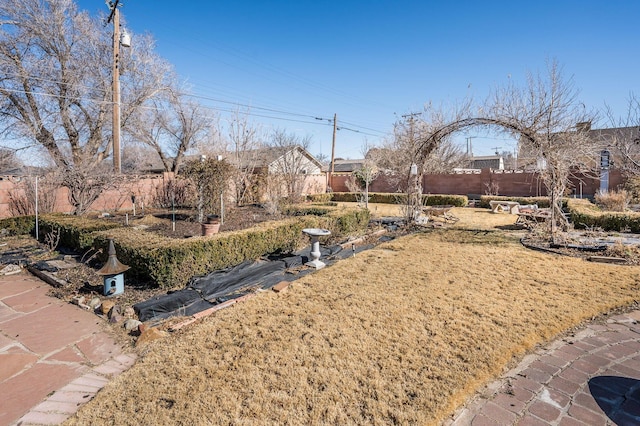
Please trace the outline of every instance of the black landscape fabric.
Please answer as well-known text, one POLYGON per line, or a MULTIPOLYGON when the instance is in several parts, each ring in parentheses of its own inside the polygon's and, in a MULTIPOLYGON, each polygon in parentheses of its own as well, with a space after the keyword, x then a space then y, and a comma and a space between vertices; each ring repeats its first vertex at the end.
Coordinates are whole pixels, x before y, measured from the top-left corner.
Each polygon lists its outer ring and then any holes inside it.
MULTIPOLYGON (((246 261, 236 266, 216 271, 204 276, 193 277, 185 289, 158 296, 133 306, 140 321, 147 321, 153 319, 161 319, 173 316, 189 316, 231 299, 236 298, 258 287, 265 289, 270 288, 282 280, 291 281, 312 272, 314 268, 300 268, 309 258, 305 255, 291 255, 287 257, 272 256, 268 260, 246 261), (286 272, 295 269, 295 274, 286 272)), ((339 259, 354 255, 356 251, 344 250, 339 246, 321 247, 322 259, 327 264, 333 263, 339 259)), ((357 252, 370 248, 371 245, 357 248, 357 252)))

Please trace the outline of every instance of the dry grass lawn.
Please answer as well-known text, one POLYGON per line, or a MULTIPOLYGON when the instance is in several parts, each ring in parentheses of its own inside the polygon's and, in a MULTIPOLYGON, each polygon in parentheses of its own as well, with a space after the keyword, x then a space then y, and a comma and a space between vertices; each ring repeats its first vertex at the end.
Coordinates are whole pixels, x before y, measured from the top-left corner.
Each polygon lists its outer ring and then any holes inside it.
POLYGON ((286 293, 266 292, 148 346, 136 365, 104 387, 68 424, 249 424, 253 425, 348 424, 438 424, 484 384, 499 375, 506 366, 540 344, 598 314, 633 303, 639 291, 640 268, 591 263, 578 259, 525 250, 512 233, 488 228, 489 219, 507 225, 516 218, 470 209, 456 209, 462 228, 475 219, 485 224, 476 230, 458 229, 428 231, 391 241, 294 282, 286 293))

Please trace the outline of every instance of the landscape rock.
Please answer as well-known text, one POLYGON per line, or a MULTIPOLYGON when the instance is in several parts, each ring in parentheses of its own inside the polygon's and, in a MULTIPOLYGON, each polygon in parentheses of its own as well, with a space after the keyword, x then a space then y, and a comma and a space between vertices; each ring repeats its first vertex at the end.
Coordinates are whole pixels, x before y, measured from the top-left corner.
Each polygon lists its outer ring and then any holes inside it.
POLYGON ((72 304, 73 303, 80 306, 85 304, 86 300, 85 296, 74 296, 72 300, 72 304))
POLYGON ((164 331, 160 330, 156 328, 146 328, 139 337, 136 342, 137 347, 142 345, 147 344, 153 341, 164 337, 168 335, 168 333, 164 331))
POLYGON ((127 318, 133 318, 136 316, 134 308, 130 306, 128 306, 124 311, 123 315, 127 318))
POLYGON ((108 313, 108 317, 110 318, 114 316, 122 316, 122 308, 120 305, 114 304, 108 313))
POLYGON ((123 320, 123 316, 117 313, 114 313, 109 316, 109 322, 115 324, 119 323, 123 320))
POLYGON ((10 264, 3 267, 0 271, 0 275, 11 275, 19 273, 23 270, 22 269, 19 265, 11 264, 10 264))
POLYGON ((130 318, 131 319, 127 319, 124 323, 124 327, 126 330, 130 332, 138 329, 142 322, 138 320, 130 318))
POLYGON ((93 298, 92 298, 88 305, 89 305, 90 308, 95 310, 97 308, 101 305, 102 302, 100 298, 99 297, 95 297, 93 298))
POLYGON ((115 302, 111 300, 106 300, 102 302, 101 306, 101 310, 102 314, 107 315, 115 305, 115 302))

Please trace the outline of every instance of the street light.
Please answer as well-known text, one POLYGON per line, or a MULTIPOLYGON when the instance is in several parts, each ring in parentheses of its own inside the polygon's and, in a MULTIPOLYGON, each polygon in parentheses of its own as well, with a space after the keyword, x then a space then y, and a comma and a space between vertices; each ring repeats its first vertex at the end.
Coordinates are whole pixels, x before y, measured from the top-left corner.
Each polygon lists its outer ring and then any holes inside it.
POLYGON ((120 45, 126 47, 130 47, 131 37, 125 29, 120 35, 119 9, 117 8, 123 4, 119 0, 106 0, 106 4, 112 12, 107 20, 107 23, 112 22, 114 26, 113 39, 112 90, 113 114, 112 125, 113 151, 114 173, 121 174, 120 130, 120 85, 119 81, 120 73, 119 69, 120 57, 120 45))

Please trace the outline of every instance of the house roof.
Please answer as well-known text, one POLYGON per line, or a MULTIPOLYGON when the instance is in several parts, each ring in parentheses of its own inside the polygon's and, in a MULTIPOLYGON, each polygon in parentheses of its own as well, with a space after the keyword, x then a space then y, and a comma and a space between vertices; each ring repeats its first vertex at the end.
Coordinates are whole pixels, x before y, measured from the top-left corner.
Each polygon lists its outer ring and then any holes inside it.
MULTIPOLYGON (((320 169, 323 165, 305 149, 296 145, 281 147, 268 147, 251 150, 242 151, 239 160, 239 167, 244 168, 250 167, 261 168, 265 168, 272 164, 288 152, 297 149, 320 169)), ((155 155, 146 158, 142 164, 138 164, 142 169, 146 171, 159 173, 164 171, 164 166, 158 155, 154 153, 155 155)), ((220 155, 232 164, 237 165, 236 156, 234 152, 225 152, 220 155)), ((202 155, 184 155, 183 164, 187 162, 200 159, 202 155)))
MULTIPOLYGON (((345 160, 341 159, 335 159, 334 162, 333 171, 336 173, 350 173, 357 170, 361 169, 366 159, 349 159, 345 160)), ((329 164, 328 170, 331 171, 331 164, 329 164)))
MULTIPOLYGON (((240 159, 239 160, 241 168, 249 167, 264 168, 269 166, 285 155, 285 154, 294 150, 298 150, 301 154, 305 156, 319 168, 322 168, 322 164, 304 148, 298 145, 289 145, 291 146, 277 147, 267 147, 251 150, 243 151, 240 159)), ((230 152, 222 156, 227 158, 230 162, 235 163, 235 156, 233 152, 230 152)))
MULTIPOLYGON (((635 142, 638 146, 637 153, 633 155, 640 155, 640 127, 619 127, 599 129, 591 129, 589 123, 578 123, 576 127, 587 132, 587 136, 590 140, 595 142, 599 145, 601 149, 610 148, 615 154, 617 141, 635 142)), ((534 163, 537 161, 534 155, 521 145, 520 144, 518 158, 519 164, 523 166, 529 163, 534 163)))
POLYGON ((603 146, 614 144, 617 138, 629 141, 636 141, 640 142, 640 127, 622 127, 620 128, 597 129, 589 130, 588 135, 589 138, 603 144, 603 146))

